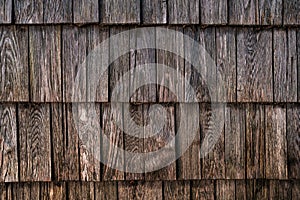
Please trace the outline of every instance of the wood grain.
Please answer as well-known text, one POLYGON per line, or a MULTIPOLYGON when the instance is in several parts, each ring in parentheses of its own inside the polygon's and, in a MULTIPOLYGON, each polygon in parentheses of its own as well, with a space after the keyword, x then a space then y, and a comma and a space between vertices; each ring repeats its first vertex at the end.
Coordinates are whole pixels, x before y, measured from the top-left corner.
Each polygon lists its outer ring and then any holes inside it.
POLYGON ((99 22, 99 1, 97 0, 76 0, 78 1, 73 1, 73 22, 77 24, 90 23, 95 23, 99 22))
POLYGON ((169 0, 168 3, 168 23, 171 24, 199 24, 200 22, 200 13, 199 9, 200 5, 198 0, 169 0))
POLYGON ((66 199, 66 183, 62 182, 56 183, 52 182, 48 183, 43 182, 45 183, 40 183, 40 200, 62 200, 66 199))
POLYGON ((33 26, 29 28, 29 45, 30 51, 29 55, 30 59, 30 78, 31 94, 30 94, 32 102, 57 102, 61 101, 62 97, 61 86, 61 45, 61 30, 59 26, 33 26))
POLYGON ((100 10, 101 18, 101 23, 108 24, 133 24, 140 23, 140 12, 141 14, 140 7, 140 3, 142 3, 138 0, 129 0, 125 1, 119 0, 103 0, 101 6, 101 12, 100 10))
POLYGON ((12 187, 13 197, 12 199, 28 200, 29 199, 39 199, 40 195, 40 187, 39 183, 35 182, 36 183, 32 183, 28 182, 30 183, 25 183, 13 184, 12 187))
POLYGON ((1 0, 0 3, 0 23, 3 24, 7 24, 12 22, 12 13, 13 9, 12 5, 13 0, 1 0))
POLYGON ((89 200, 93 200, 95 199, 94 190, 94 183, 92 182, 69 182, 68 185, 67 190, 68 188, 67 195, 67 199, 80 200, 84 199, 89 200))
POLYGON ((300 36, 300 31, 298 28, 297 30, 297 36, 296 34, 297 41, 296 39, 297 43, 296 41, 297 51, 297 67, 298 65, 297 72, 298 72, 297 78, 298 82, 297 80, 298 83, 297 86, 298 102, 300 102, 300 80, 299 82, 300 78, 300 66, 299 68, 300 64, 300 38, 299 40, 300 36))
POLYGON ((94 191, 95 189, 95 195, 96 199, 104 199, 117 200, 118 195, 117 190, 117 182, 111 182, 108 181, 104 182, 95 182, 94 191))
POLYGON ((150 0, 143 0, 141 1, 142 9, 142 23, 145 24, 166 24, 167 22, 167 1, 163 0, 154 0, 156 1, 150 0))
POLYGON ((287 181, 274 180, 270 180, 269 185, 269 198, 272 199, 291 199, 292 189, 289 182, 287 181))
POLYGON ((3 102, 9 102, 17 101, 15 102, 25 101, 29 101, 28 72, 28 28, 23 26, 2 26, 0 29, 0 53, 1 51, 0 60, 0 68, 1 72, 0 81, 0 100, 3 102))
POLYGON ((292 199, 297 199, 299 197, 300 193, 300 182, 296 180, 297 181, 292 182, 291 186, 292 188, 292 199))
POLYGON ((266 166, 265 165, 266 171, 266 178, 273 179, 287 179, 288 176, 287 171, 287 149, 286 126, 286 106, 275 106, 266 106, 265 114, 266 138, 266 166))
POLYGON ((256 179, 265 177, 265 164, 266 166, 265 159, 265 121, 265 108, 263 105, 251 104, 247 104, 246 107, 246 158, 247 178, 256 179))
POLYGON ((252 28, 244 28, 238 29, 237 38, 237 102, 269 102, 273 101, 273 95, 272 72, 272 51, 272 32, 268 30, 260 30, 252 28))
POLYGON ((251 198, 256 199, 268 199, 269 197, 269 182, 265 180, 253 180, 253 197, 251 198))
POLYGON ((296 38, 296 31, 291 29, 287 30, 279 30, 275 29, 274 32, 274 91, 274 102, 297 102, 297 59, 296 38))
POLYGON ((245 109, 243 105, 238 105, 234 106, 232 105, 228 105, 225 109, 225 162, 226 178, 231 179, 244 179, 245 177, 246 165, 245 161, 246 157, 245 146, 245 139, 246 135, 245 125, 246 121, 245 120, 246 116, 245 109))
POLYGON ((201 24, 209 25, 210 24, 227 24, 228 22, 228 18, 227 20, 228 14, 228 8, 227 1, 223 1, 213 0, 209 1, 205 0, 200 0, 200 2, 201 24))
POLYGON ((284 0, 284 21, 284 25, 299 25, 300 23, 300 12, 299 14, 300 8, 300 2, 296 0, 284 0))
POLYGON ((162 186, 162 182, 156 181, 153 181, 149 182, 119 182, 118 187, 118 192, 119 196, 117 196, 121 199, 135 199, 139 200, 146 199, 154 199, 161 200, 163 199, 162 186))
POLYGON ((180 199, 185 200, 190 199, 190 182, 188 181, 178 181, 174 182, 165 182, 164 187, 164 198, 165 200, 180 199))
POLYGON ((247 181, 249 180, 235 180, 235 195, 236 197, 234 198, 239 199, 243 200, 242 199, 246 200, 247 198, 247 193, 250 193, 250 191, 247 191, 247 181))
POLYGON ((43 23, 43 16, 44 12, 43 7, 43 0, 15 0, 14 3, 14 8, 15 14, 14 12, 15 23, 18 24, 38 24, 43 23))
POLYGON ((212 180, 199 180, 195 181, 192 181, 191 184, 191 190, 192 194, 191 199, 195 200, 199 199, 208 200, 214 199, 215 194, 214 196, 215 190, 214 181, 212 180))
POLYGON ((72 7, 72 1, 66 0, 53 0, 49 1, 44 1, 43 8, 44 23, 54 24, 61 23, 71 23, 72 21, 73 14, 72 7))
POLYGON ((235 181, 233 180, 217 180, 216 183, 216 199, 220 199, 224 200, 229 199, 234 199, 235 197, 236 192, 235 189, 235 181))
POLYGON ((289 179, 299 179, 300 175, 300 168, 299 170, 300 162, 300 132, 300 109, 299 105, 297 105, 291 104, 287 106, 287 140, 288 168, 288 173, 289 179))
POLYGON ((20 159, 20 181, 50 181, 51 177, 51 166, 50 127, 50 112, 48 104, 21 104, 19 107, 19 129, 20 159))
POLYGON ((16 110, 16 106, 12 105, 0 104, 0 146, 0 182, 17 182, 19 177, 18 176, 18 157, 17 152, 18 154, 17 143, 17 125, 16 116, 17 118, 16 110))

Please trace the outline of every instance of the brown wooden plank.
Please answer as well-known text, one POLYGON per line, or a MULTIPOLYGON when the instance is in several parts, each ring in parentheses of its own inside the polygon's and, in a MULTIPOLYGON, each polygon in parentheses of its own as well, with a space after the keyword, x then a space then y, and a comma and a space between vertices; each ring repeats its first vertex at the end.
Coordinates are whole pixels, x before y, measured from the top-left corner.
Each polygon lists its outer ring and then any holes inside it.
MULTIPOLYGON (((204 140, 208 142, 217 140, 216 144, 206 156, 202 158, 202 173, 201 177, 204 179, 225 179, 225 145, 224 141, 225 133, 225 129, 222 130, 222 133, 218 133, 218 138, 214 138, 217 136, 211 134, 217 134, 209 130, 214 130, 213 128, 217 126, 216 122, 214 120, 213 112, 212 108, 210 104, 204 103, 206 104, 200 104, 200 116, 201 138, 201 142, 202 148, 205 144, 205 146, 209 146, 209 144, 205 143, 203 138, 208 138, 204 140)), ((225 116, 224 110, 224 106, 220 106, 215 112, 225 116)))
POLYGON ((138 0, 129 0, 125 1, 119 0, 103 0, 101 6, 101 12, 100 10, 101 18, 101 23, 108 24, 133 24, 140 23, 140 1, 138 0))
POLYGON ((74 124, 73 117, 73 109, 76 110, 78 106, 77 104, 51 104, 52 124, 52 134, 53 156, 53 160, 54 164, 53 169, 54 175, 53 173, 54 180, 59 181, 75 181, 80 180, 79 175, 79 138, 77 130, 74 124))
POLYGON ((259 180, 253 180, 253 194, 252 198, 255 199, 269 199, 269 181, 260 179, 262 180, 257 179, 259 180))
POLYGON ((154 0, 156 1, 150 0, 143 0, 141 1, 142 7, 142 20, 143 24, 166 24, 167 22, 167 1, 161 0, 154 0))
POLYGON ((89 200, 93 200, 95 199, 94 190, 94 183, 92 182, 69 182, 67 187, 68 191, 67 190, 68 196, 67 194, 67 199, 80 200, 84 199, 89 200))
POLYGON ((238 30, 237 39, 237 102, 271 102, 273 99, 272 68, 272 32, 268 30, 259 30, 252 28, 243 28, 238 30))
POLYGON ((47 183, 43 182, 44 183, 40 183, 40 200, 62 200, 66 199, 66 184, 63 182, 56 183, 52 182, 47 183))
POLYGON ((9 184, 0 183, 0 200, 9 200, 13 199, 11 197, 12 194, 11 193, 11 184, 7 185, 9 184))
POLYGON ((297 62, 296 35, 296 31, 292 29, 286 30, 279 29, 279 30, 275 29, 274 32, 274 91, 274 102, 297 102, 297 62))
POLYGON ((298 199, 298 198, 300 195, 300 181, 298 180, 296 180, 291 183, 292 187, 291 185, 292 189, 292 199, 294 200, 298 199))
POLYGON ((190 182, 188 181, 167 181, 169 182, 164 182, 164 199, 168 200, 177 199, 181 199, 183 200, 190 199, 190 182))
POLYGON ((44 23, 56 24, 57 23, 71 23, 72 21, 72 1, 68 0, 52 0, 50 1, 44 1, 43 7, 44 9, 43 13, 44 17, 44 23))
POLYGON ((7 24, 12 22, 12 13, 13 9, 12 4, 13 6, 12 1, 14 0, 1 0, 0 3, 0 23, 3 24, 7 24))
MULTIPOLYGON (((109 45, 108 41, 105 45, 101 43, 108 39, 109 35, 109 31, 108 27, 102 27, 94 25, 87 27, 87 50, 88 54, 93 59, 87 59, 87 81, 87 96, 87 100, 90 102, 108 102, 108 69, 102 74, 99 73, 100 65, 98 58, 99 54, 95 52, 99 52, 99 48, 104 48, 104 51, 109 51, 109 45), (95 90, 96 94, 92 94, 95 90), (96 76, 97 73, 97 78, 96 76)), ((102 55, 101 60, 101 68, 105 65, 108 67, 109 58, 102 55)))
POLYGON ((40 193, 40 184, 36 182, 34 183, 30 182, 32 183, 25 183, 13 184, 12 186, 13 199, 27 200, 32 199, 39 199, 40 193))
POLYGON ((2 26, 0 29, 0 49, 1 53, 0 60, 0 68, 1 72, 0 85, 0 99, 2 102, 11 101, 29 101, 28 78, 28 28, 21 26, 2 26))
POLYGON ((246 133, 245 126, 246 120, 245 122, 246 116, 245 109, 244 105, 227 105, 225 109, 225 164, 226 178, 231 179, 245 179, 245 171, 246 166, 245 159, 246 159, 245 142, 246 133))
MULTIPOLYGON (((200 148, 200 143, 201 145, 200 136, 200 127, 198 127, 197 132, 194 137, 192 142, 190 137, 183 133, 180 134, 176 143, 177 154, 183 151, 186 144, 191 143, 191 144, 183 155, 178 155, 175 157, 180 157, 177 161, 177 173, 178 179, 188 180, 195 179, 201 179, 201 171, 200 148)), ((181 104, 175 106, 176 110, 176 130, 182 129, 183 130, 189 130, 189 128, 193 130, 196 128, 194 127, 192 128, 187 126, 195 126, 192 124, 193 118, 188 114, 192 113, 192 109, 195 109, 195 106, 199 106, 196 104, 181 104), (180 110, 183 109, 185 115, 180 115, 180 110)), ((198 121, 198 126, 200 124, 198 121)))
POLYGON ((101 109, 102 123, 102 145, 103 147, 104 137, 111 143, 106 145, 108 145, 109 149, 104 151, 102 147, 101 156, 103 160, 107 161, 108 165, 104 165, 102 176, 103 176, 102 180, 125 180, 124 173, 124 157, 121 156, 121 159, 119 159, 120 153, 123 151, 113 148, 115 147, 124 148, 123 124, 123 110, 116 111, 111 109, 111 104, 103 104, 101 109), (119 165, 122 167, 122 171, 113 168, 119 165))
POLYGON ((50 119, 49 104, 21 104, 19 107, 19 125, 20 163, 20 181, 49 181, 51 178, 51 169, 50 128, 50 119))
POLYGON ((300 102, 300 80, 299 82, 300 78, 300 66, 299 68, 300 64, 300 38, 299 40, 300 36, 300 30, 298 29, 297 28, 296 38, 297 38, 296 42, 297 54, 297 67, 298 65, 297 72, 298 72, 297 79, 298 80, 297 89, 298 102, 300 102))
POLYGON ((233 180, 217 180, 216 183, 216 199, 224 200, 231 199, 235 199, 235 192, 236 194, 235 187, 235 181, 233 180))
POLYGON ((236 74, 236 44, 236 29, 232 28, 227 28, 224 27, 216 29, 216 46, 217 72, 217 76, 220 77, 223 82, 221 83, 218 82, 218 101, 223 102, 236 102, 236 83, 237 79, 236 74))
POLYGON ((250 191, 247 191, 247 180, 236 180, 235 183, 235 199, 242 200, 242 199, 246 200, 247 198, 247 193, 250 191))
POLYGON ((300 2, 296 0, 284 0, 284 11, 283 9, 284 15, 284 25, 299 25, 300 23, 300 2))
POLYGON ((61 101, 61 47, 61 30, 59 26, 33 26, 29 28, 30 67, 30 72, 31 100, 34 102, 57 102, 61 101))
POLYGON ((264 123, 265 110, 263 105, 251 104, 247 104, 246 107, 246 162, 246 166, 247 170, 246 174, 248 179, 262 178, 266 177, 265 176, 265 121, 264 123))
POLYGON ((201 24, 207 24, 205 25, 212 24, 227 24, 228 22, 228 18, 227 20, 228 14, 228 8, 227 1, 223 1, 213 0, 209 1, 205 0, 200 0, 200 5, 201 5, 200 9, 201 15, 201 24))
POLYGON ((63 102, 70 102, 75 101, 79 102, 86 101, 86 66, 82 64, 86 56, 87 43, 86 40, 86 28, 80 28, 72 26, 62 26, 62 59, 63 81, 63 102), (80 74, 77 88, 75 88, 75 79, 78 74, 80 74), (77 93, 76 98, 72 99, 72 95, 73 87, 77 93))
POLYGON ((78 1, 73 1, 73 17, 74 23, 78 24, 85 23, 95 23, 99 22, 99 1, 97 0, 76 0, 78 1))
POLYGON ((270 180, 269 183, 269 198, 272 199, 291 199, 291 189, 290 185, 288 181, 270 180))
POLYGON ((95 182, 94 188, 95 192, 95 198, 98 199, 106 199, 117 200, 117 182, 113 181, 115 182, 104 181, 106 182, 95 182))
POLYGON ((18 182, 18 157, 17 152, 18 154, 17 145, 17 120, 16 107, 13 105, 8 105, 0 104, 0 125, 1 123, 0 130, 0 161, 1 159, 0 168, 0 182, 18 182))
POLYGON ((288 174, 290 179, 299 179, 300 177, 300 142, 299 144, 300 138, 300 109, 299 105, 294 105, 292 104, 287 106, 287 139, 288 167, 288 174))
POLYGON ((286 110, 285 106, 266 106, 265 115, 266 139, 265 137, 266 145, 266 167, 265 165, 266 171, 266 178, 273 179, 287 179, 288 176, 287 171, 287 149, 286 126, 286 110))
POLYGON ((121 199, 135 199, 139 200, 146 199, 154 199, 161 200, 163 199, 162 186, 162 182, 157 181, 153 181, 151 182, 118 182, 118 197, 121 199))
POLYGON ((36 24, 43 23, 43 0, 15 0, 14 3, 14 8, 15 14, 14 12, 15 23, 18 24, 36 24))
POLYGON ((256 23, 262 25, 281 25, 282 23, 282 19, 283 1, 286 1, 284 0, 260 0, 258 1, 257 2, 256 19, 256 23))
POLYGON ((160 154, 156 157, 150 156, 146 159, 145 168, 148 165, 155 167, 161 166, 165 161, 170 160, 174 160, 174 162, 163 168, 156 171, 146 173, 145 178, 147 180, 176 180, 176 164, 175 159, 176 153, 175 144, 171 141, 175 135, 175 109, 173 105, 162 105, 162 107, 154 107, 153 109, 151 105, 144 105, 144 114, 145 118, 144 119, 145 123, 150 123, 149 129, 145 129, 144 135, 154 135, 144 139, 144 153, 156 151, 163 147, 167 148, 164 154, 160 154), (164 112, 165 116, 164 117, 164 123, 162 124, 155 120, 159 119, 161 117, 157 117, 160 112, 164 112), (164 147, 171 142, 170 147, 164 147), (152 111, 151 116, 150 115, 151 110, 152 111), (152 120, 152 123, 148 121, 152 120))
POLYGON ((214 195, 215 191, 214 181, 212 180, 202 180, 200 181, 192 181, 191 184, 191 190, 192 194, 191 199, 195 200, 200 199, 206 200, 210 200, 214 199, 214 195))
POLYGON ((200 13, 199 8, 200 10, 199 0, 169 0, 168 3, 168 23, 171 24, 199 24, 200 22, 200 13))

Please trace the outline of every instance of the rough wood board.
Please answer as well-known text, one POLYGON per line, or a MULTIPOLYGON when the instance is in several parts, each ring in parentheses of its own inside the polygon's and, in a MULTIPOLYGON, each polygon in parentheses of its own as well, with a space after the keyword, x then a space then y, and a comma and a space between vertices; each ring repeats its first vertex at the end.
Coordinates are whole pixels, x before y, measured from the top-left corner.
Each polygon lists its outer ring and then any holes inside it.
POLYGON ((141 1, 142 9, 142 23, 145 24, 163 24, 167 23, 167 1, 163 0, 154 0, 156 1, 150 0, 143 0, 141 1))
POLYGON ((270 180, 269 185, 269 198, 272 199, 291 199, 292 189, 289 182, 287 181, 274 180, 270 180))
POLYGON ((291 184, 292 186, 292 198, 293 200, 298 198, 300 195, 300 182, 297 180, 296 180, 291 184))
POLYGON ((216 29, 216 48, 217 70, 217 76, 222 80, 222 84, 218 82, 218 98, 217 96, 219 102, 236 102, 236 84, 237 80, 236 73, 237 68, 236 59, 236 28, 229 28, 223 27, 216 29))
POLYGON ((95 23, 99 22, 99 1, 97 0, 75 0, 77 1, 73 1, 73 17, 74 23, 78 24, 85 23, 95 23))
POLYGON ((1 54, 0 59, 0 68, 1 72, 0 85, 0 99, 2 102, 13 101, 19 102, 22 101, 29 101, 28 72, 28 28, 21 26, 2 26, 0 29, 0 50, 1 54))
POLYGON ((117 182, 112 182, 106 181, 108 182, 95 182, 94 184, 95 195, 96 199, 104 199, 117 200, 118 195, 117 192, 117 182))
POLYGON ((265 121, 264 123, 265 117, 265 108, 263 105, 251 104, 247 104, 246 107, 246 162, 246 166, 247 170, 246 174, 249 179, 261 178, 265 178, 265 133, 265 121))
POLYGON ((245 128, 246 118, 245 108, 244 105, 227 105, 225 109, 225 164, 226 178, 231 179, 244 179, 246 175, 245 174, 246 164, 245 159, 246 161, 245 142, 246 132, 245 128))
POLYGON ((168 3, 168 23, 171 24, 199 24, 200 22, 200 13, 199 8, 200 10, 199 0, 169 0, 168 3))
POLYGON ((250 193, 250 191, 247 191, 247 180, 235 180, 235 199, 237 199, 242 200, 242 199, 246 200, 247 198, 247 193, 250 193))
POLYGON ((118 197, 121 199, 135 199, 139 200, 146 199, 152 199, 161 200, 163 199, 162 182, 156 181, 153 181, 149 182, 131 182, 133 183, 127 182, 119 182, 118 187, 118 197))
POLYGON ((296 38, 297 38, 296 42, 297 50, 297 66, 298 66, 297 70, 298 74, 297 77, 298 82, 297 87, 298 95, 297 93, 298 98, 298 102, 300 102, 300 80, 299 82, 300 78, 300 29, 297 29, 297 33, 296 38))
POLYGON ((200 0, 200 4, 201 20, 201 24, 209 25, 210 24, 227 24, 228 22, 228 18, 227 20, 228 14, 228 8, 227 1, 209 0, 211 1, 204 0, 200 0))
POLYGON ((108 24, 133 24, 140 23, 140 12, 141 14, 140 7, 140 0, 129 0, 125 1, 121 0, 103 0, 101 6, 101 12, 100 10, 101 18, 101 23, 108 24))
POLYGON ((299 25, 300 23, 300 1, 296 0, 284 0, 284 25, 299 25))
POLYGON ((214 195, 215 191, 214 181, 212 180, 203 180, 199 181, 199 180, 197 181, 192 181, 191 184, 191 190, 192 194, 191 199, 196 200, 201 199, 205 200, 209 200, 214 199, 214 195))
POLYGON ((68 191, 67 192, 67 199, 78 200, 86 199, 87 200, 93 200, 95 199, 94 188, 94 183, 92 182, 69 182, 67 186, 68 191))
POLYGON ((79 175, 79 150, 78 133, 74 124, 72 112, 77 108, 77 105, 65 104, 51 104, 52 130, 52 134, 53 156, 53 160, 54 164, 53 169, 53 176, 54 180, 59 181, 69 181, 71 180, 76 181, 80 180, 79 175))
POLYGON ((146 173, 145 178, 147 181, 160 180, 176 180, 176 165, 175 158, 176 154, 175 141, 171 141, 176 134, 175 131, 175 107, 172 105, 161 105, 161 107, 153 107, 150 105, 144 105, 144 116, 147 116, 144 119, 145 123, 149 123, 149 128, 144 131, 145 135, 154 135, 146 139, 145 137, 144 142, 144 153, 158 151, 161 147, 166 149, 161 153, 156 156, 150 156, 146 159, 145 166, 160 167, 165 164, 165 161, 174 160, 174 162, 156 171, 146 173), (164 115, 162 120, 162 117, 157 117, 163 112, 164 115), (163 123, 159 123, 161 119, 163 123), (165 147, 168 143, 169 147, 165 147), (150 116, 152 121, 150 123, 150 116))
POLYGON ((266 106, 265 115, 266 139, 265 137, 266 144, 266 167, 265 165, 266 171, 266 178, 271 179, 288 179, 287 168, 287 149, 286 126, 286 106, 275 106, 266 106))
POLYGON ((262 30, 251 28, 242 28, 238 29, 237 40, 237 102, 269 102, 273 101, 272 67, 272 31, 268 30, 262 30))
POLYGON ((299 105, 296 105, 292 104, 287 106, 287 147, 288 153, 287 151, 288 157, 288 173, 289 179, 299 179, 300 177, 300 109, 299 105))
POLYGON ((190 182, 188 181, 175 181, 171 182, 165 182, 164 185, 164 199, 167 200, 180 199, 185 200, 190 199, 190 182))
POLYGON ((72 23, 73 12, 72 9, 72 1, 68 0, 53 0, 49 1, 44 1, 44 9, 43 13, 44 17, 44 23, 48 23, 52 24, 59 23, 72 23))
POLYGON ((18 176, 18 157, 17 152, 18 154, 17 143, 17 121, 16 106, 12 105, 0 104, 0 125, 1 123, 0 130, 0 161, 1 159, 0 168, 0 182, 17 182, 19 177, 18 176))
POLYGON ((253 180, 253 194, 252 198, 255 199, 269 199, 269 182, 265 180, 253 180))
POLYGON ((233 180, 217 180, 216 183, 216 199, 224 200, 231 199, 235 199, 235 193, 236 195, 235 186, 235 181, 233 180))
POLYGON ((52 182, 47 183, 43 182, 44 183, 40 183, 40 200, 62 200, 66 199, 66 184, 63 182, 56 183, 52 182))
POLYGON ((20 163, 20 181, 51 181, 51 161, 50 128, 50 110, 48 104, 21 104, 19 107, 19 125, 20 163))
POLYGON ((44 15, 43 6, 43 0, 14 0, 14 8, 15 14, 14 12, 15 23, 18 24, 36 24, 43 23, 43 13, 44 15))
POLYGON ((63 102, 71 102, 73 101, 82 102, 86 101, 86 66, 83 62, 86 56, 87 45, 86 38, 86 28, 80 28, 73 26, 62 26, 62 59, 63 81, 63 102), (75 81, 77 74, 79 77, 78 86, 79 87, 75 88, 75 81), (75 89, 77 96, 73 99, 72 96, 73 89, 75 89))
POLYGON ((12 5, 12 1, 14 0, 1 0, 0 3, 0 23, 2 24, 11 23, 12 19, 12 12, 13 10, 12 5))
POLYGON ((280 30, 275 29, 274 32, 274 64, 274 102, 297 102, 297 62, 296 35, 296 31, 292 29, 285 30, 280 29, 280 30))
POLYGON ((30 94, 32 102, 58 102, 62 100, 61 85, 61 30, 60 26, 33 26, 29 28, 29 44, 30 52, 29 50, 30 62, 30 88, 31 94, 30 94))
POLYGON ((36 182, 34 183, 25 183, 13 184, 12 187, 13 198, 12 199, 28 200, 31 199, 39 199, 40 195, 40 184, 36 182))

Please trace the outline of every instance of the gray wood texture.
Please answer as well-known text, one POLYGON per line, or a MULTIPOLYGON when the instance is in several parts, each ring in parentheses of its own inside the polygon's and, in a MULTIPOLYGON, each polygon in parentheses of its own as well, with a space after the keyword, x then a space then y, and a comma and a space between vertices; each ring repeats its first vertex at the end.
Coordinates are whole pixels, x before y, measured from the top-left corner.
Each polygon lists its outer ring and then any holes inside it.
POLYGON ((171 24, 199 24, 200 22, 200 13, 199 8, 200 10, 199 0, 168 0, 168 23, 171 24))
POLYGON ((164 199, 167 200, 180 199, 185 200, 190 199, 190 182, 188 181, 182 181, 178 182, 165 182, 164 187, 164 199))
POLYGON ((238 30, 237 37, 237 102, 269 102, 273 101, 273 93, 272 62, 272 32, 268 30, 259 30, 252 28, 243 28, 238 30))
POLYGON ((20 153, 20 181, 24 182, 25 181, 51 181, 51 157, 50 118, 50 110, 48 104, 29 104, 21 104, 18 109, 19 109, 18 115, 19 123, 19 137, 20 153))
POLYGON ((29 55, 30 61, 30 78, 31 94, 30 94, 32 102, 57 102, 61 101, 62 97, 61 86, 61 79, 62 75, 61 70, 61 28, 58 26, 33 26, 29 28, 29 47, 30 51, 29 55))
POLYGON ((145 24, 166 24, 167 22, 167 1, 163 0, 142 0, 141 2, 142 8, 141 13, 142 11, 142 23, 145 24))
POLYGON ((140 23, 141 18, 140 16, 141 12, 140 8, 141 8, 140 4, 141 4, 140 0, 129 0, 125 1, 119 0, 103 0, 101 5, 101 12, 100 10, 101 18, 101 23, 110 24, 135 24, 140 23))
POLYGON ((1 123, 0 130, 0 161, 1 159, 0 168, 0 182, 17 182, 19 177, 18 176, 18 164, 17 133, 17 120, 16 106, 8 104, 0 104, 0 125, 1 123))
POLYGON ((121 199, 135 199, 139 200, 146 199, 151 199, 162 200, 163 198, 162 182, 156 181, 152 181, 150 182, 119 182, 118 187, 118 197, 121 199))
POLYGON ((283 16, 284 21, 284 25, 299 25, 300 23, 300 2, 297 0, 284 0, 284 18, 283 16))
POLYGON ((204 0, 200 0, 200 4, 201 20, 201 24, 209 25, 210 24, 227 24, 228 22, 228 8, 227 1, 209 0, 211 1, 204 0))
POLYGON ((54 24, 59 23, 72 23, 73 12, 72 9, 72 2, 76 2, 78 1, 62 0, 53 0, 49 1, 44 1, 43 7, 43 11, 44 23, 54 24))
POLYGON ((215 193, 215 188, 214 181, 212 180, 201 180, 196 181, 192 181, 191 184, 191 199, 195 200, 200 199, 207 200, 214 199, 215 193))
POLYGON ((28 71, 28 28, 23 26, 0 26, 0 53, 1 51, 0 60, 0 69, 1 73, 0 80, 0 100, 3 102, 20 102, 29 100, 28 71))
POLYGON ((12 5, 13 0, 1 0, 0 3, 0 23, 3 24, 7 24, 12 22, 12 15, 13 15, 12 13, 13 9, 12 7, 13 3, 12 5))
POLYGON ((74 1, 73 2, 73 22, 77 24, 90 23, 95 23, 99 22, 99 1, 97 0, 76 0, 74 1))
POLYGON ((17 24, 36 24, 43 23, 43 17, 44 13, 43 6, 43 0, 14 0, 14 8, 15 14, 14 12, 15 22, 17 24))

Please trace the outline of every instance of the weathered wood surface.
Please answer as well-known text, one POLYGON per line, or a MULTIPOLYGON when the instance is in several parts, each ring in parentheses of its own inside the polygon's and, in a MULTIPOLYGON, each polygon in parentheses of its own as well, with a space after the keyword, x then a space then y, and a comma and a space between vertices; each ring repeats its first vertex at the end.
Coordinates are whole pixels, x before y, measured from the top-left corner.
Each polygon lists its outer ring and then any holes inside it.
POLYGON ((32 102, 57 102, 61 101, 62 97, 61 86, 61 79, 62 75, 61 70, 61 28, 58 26, 33 26, 29 28, 29 47, 30 51, 29 55, 30 61, 30 80, 31 92, 30 96, 32 102))
POLYGON ((215 188, 214 181, 212 180, 203 180, 199 181, 199 180, 197 181, 192 181, 191 184, 191 199, 195 200, 200 199, 208 200, 210 199, 214 199, 215 193, 215 188))
POLYGON ((284 18, 283 16, 284 21, 284 25, 299 25, 300 23, 300 2, 297 0, 284 0, 284 18))
POLYGON ((287 106, 287 152, 288 162, 287 160, 288 166, 288 175, 290 179, 299 179, 300 177, 300 125, 300 109, 299 105, 296 105, 292 104, 287 106))
POLYGON ((199 24, 200 20, 200 13, 199 8, 200 10, 199 0, 169 0, 168 3, 168 23, 171 24, 199 24))
POLYGON ((0 98, 1 102, 16 101, 14 102, 29 101, 28 78, 29 74, 28 73, 28 28, 23 26, 0 26, 0 53, 1 51, 0 60, 0 98))
POLYGON ((12 22, 12 14, 13 16, 12 11, 13 11, 12 7, 13 3, 12 5, 13 0, 1 0, 0 3, 0 23, 3 24, 7 24, 12 22))
POLYGON ((183 200, 190 199, 190 182, 186 181, 182 181, 178 182, 174 181, 176 182, 166 182, 164 185, 164 199, 168 200, 177 199, 181 199, 183 200))
POLYGON ((66 183, 68 184, 67 189, 68 187, 67 194, 67 199, 81 200, 82 199, 92 200, 95 199, 94 188, 94 183, 92 182, 69 182, 71 183, 66 183))
POLYGON ((140 8, 141 8, 140 4, 141 4, 140 0, 129 0, 125 1, 119 0, 103 0, 101 5, 101 12, 100 10, 101 18, 101 23, 110 24, 133 24, 140 23, 140 18, 141 12, 140 8))
POLYGON ((99 1, 97 0, 77 0, 73 1, 73 15, 74 23, 78 24, 89 23, 95 23, 99 22, 99 1))
POLYGON ((274 33, 274 65, 274 102, 297 102, 297 57, 296 40, 297 42, 296 35, 296 30, 291 29, 285 30, 276 30, 275 28, 274 33))
POLYGON ((212 24, 227 24, 228 22, 228 8, 227 1, 209 0, 211 1, 204 0, 200 0, 200 6, 201 20, 201 24, 209 25, 212 24))
POLYGON ((95 182, 94 184, 95 195, 96 199, 109 199, 114 200, 112 199, 117 199, 118 193, 117 189, 118 185, 117 182, 113 181, 111 182, 95 182))
POLYGON ((18 109, 19 129, 19 136, 20 170, 20 181, 51 181, 51 157, 50 118, 50 112, 48 104, 38 105, 40 104, 21 104, 18 109))
MULTIPOLYGON (((72 1, 71 1, 69 0, 52 0, 50 1, 44 1, 43 8, 43 18, 44 23, 48 24, 65 23, 72 23, 73 12, 72 9, 72 1)), ((73 2, 77 2, 79 1, 74 1, 73 2)))
POLYGON ((225 199, 223 200, 230 199, 235 199, 236 192, 235 189, 235 182, 231 180, 217 180, 216 183, 216 199, 225 199))
POLYGON ((19 177, 18 176, 18 160, 17 137, 17 119, 16 106, 12 105, 0 104, 0 158, 1 162, 0 163, 0 182, 17 182, 19 177))
POLYGON ((154 0, 156 1, 150 0, 143 0, 141 1, 142 9, 142 23, 145 24, 166 24, 167 22, 167 1, 163 0, 154 0))
POLYGON ((272 66, 272 31, 268 30, 260 30, 253 28, 244 28, 238 29, 237 38, 237 102, 273 102, 273 89, 272 66))
POLYGON ((300 66, 299 68, 300 64, 300 38, 299 40, 300 36, 300 30, 298 29, 297 28, 296 38, 297 38, 296 42, 297 52, 297 66, 298 66, 297 71, 298 73, 297 78, 298 82, 297 80, 298 84, 297 85, 297 90, 298 102, 300 102, 300 80, 299 82, 300 78, 300 66))
POLYGON ((163 198, 162 182, 156 181, 152 181, 150 182, 119 182, 118 187, 118 197, 121 199, 135 199, 139 200, 146 199, 151 199, 162 200, 163 198))
POLYGON ((43 0, 14 0, 14 8, 15 14, 14 12, 15 19, 15 23, 18 24, 36 24, 43 23, 43 17, 44 13, 43 8, 43 0))

